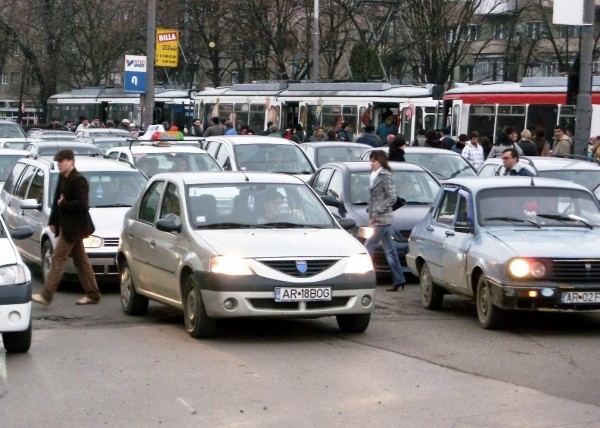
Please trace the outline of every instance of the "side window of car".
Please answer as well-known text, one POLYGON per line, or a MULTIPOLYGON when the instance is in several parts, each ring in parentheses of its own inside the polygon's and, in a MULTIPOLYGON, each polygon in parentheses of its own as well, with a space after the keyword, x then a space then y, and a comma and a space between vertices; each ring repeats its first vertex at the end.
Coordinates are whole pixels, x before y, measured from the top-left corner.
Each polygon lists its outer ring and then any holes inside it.
POLYGON ((320 171, 316 177, 313 184, 313 188, 317 194, 321 195, 325 194, 326 186, 333 172, 334 169, 326 168, 320 171))
POLYGON ((45 175, 42 169, 38 168, 34 176, 30 186, 29 191, 27 195, 27 199, 35 199, 40 205, 43 201, 44 193, 44 181, 45 175))
POLYGON ((21 176, 16 186, 15 192, 15 196, 21 199, 25 199, 28 187, 34 177, 34 173, 36 168, 30 165, 29 164, 21 176))
POLYGON ((19 162, 15 164, 6 181, 3 188, 8 194, 13 194, 14 188, 18 180, 26 166, 27 165, 19 162))
POLYGON ((146 222, 153 223, 154 221, 160 200, 160 196, 162 192, 164 185, 164 181, 155 181, 146 192, 142 198, 140 205, 138 213, 138 220, 146 222))
POLYGON ((170 214, 180 216, 180 202, 179 197, 177 193, 177 186, 173 183, 169 183, 167 186, 161 207, 160 214, 160 218, 164 218, 170 214))
POLYGON ((437 213, 436 220, 439 223, 447 225, 453 225, 456 217, 456 208, 459 198, 458 192, 446 191, 442 199, 437 213))
POLYGON ((327 195, 333 196, 339 199, 343 198, 342 197, 343 189, 343 178, 341 172, 337 171, 334 171, 327 190, 327 195))
POLYGON ((210 154, 216 159, 217 152, 220 145, 219 143, 215 141, 212 141, 208 143, 207 142, 208 146, 206 148, 207 152, 210 154))
POLYGON ((219 150, 215 159, 219 165, 220 165, 226 170, 231 170, 231 165, 230 158, 231 160, 230 152, 228 148, 225 144, 223 144, 220 150, 219 150))

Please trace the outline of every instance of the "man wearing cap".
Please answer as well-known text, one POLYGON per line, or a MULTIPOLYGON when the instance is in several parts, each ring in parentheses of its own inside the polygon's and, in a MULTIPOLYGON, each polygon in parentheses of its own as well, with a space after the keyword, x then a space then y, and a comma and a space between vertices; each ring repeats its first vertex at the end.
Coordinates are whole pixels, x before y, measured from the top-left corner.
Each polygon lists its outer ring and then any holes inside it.
POLYGON ((128 119, 124 118, 124 120, 123 118, 118 126, 118 128, 123 129, 129 131, 130 129, 130 123, 131 123, 128 119))
POLYGON ((81 130, 88 129, 90 126, 89 119, 86 117, 82 117, 82 121, 77 127, 75 132, 77 132, 81 130))
POLYGON ((224 135, 224 130, 222 125, 221 124, 219 117, 214 117, 211 119, 212 125, 207 128, 203 135, 205 137, 224 135))
POLYGON ((72 257, 78 276, 85 291, 85 296, 77 301, 77 305, 97 304, 101 297, 89 259, 84 249, 83 240, 94 231, 94 226, 88 212, 89 185, 86 179, 75 169, 73 152, 68 149, 62 149, 54 156, 60 175, 55 192, 48 225, 57 238, 50 266, 43 290, 40 294, 32 294, 32 300, 43 305, 47 306, 52 302, 53 296, 61 281, 68 258, 72 257))
POLYGON ((51 129, 62 130, 62 126, 60 124, 57 118, 54 117, 50 119, 50 123, 47 125, 47 129, 51 129))

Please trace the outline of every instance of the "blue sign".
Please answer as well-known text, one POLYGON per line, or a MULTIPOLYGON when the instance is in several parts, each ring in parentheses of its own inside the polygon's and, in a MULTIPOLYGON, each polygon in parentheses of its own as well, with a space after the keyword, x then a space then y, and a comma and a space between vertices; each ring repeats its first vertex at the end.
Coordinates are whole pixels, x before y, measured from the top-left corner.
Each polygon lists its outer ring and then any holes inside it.
POLYGON ((125 71, 124 76, 125 76, 124 87, 125 92, 146 93, 146 72, 130 71, 125 71))

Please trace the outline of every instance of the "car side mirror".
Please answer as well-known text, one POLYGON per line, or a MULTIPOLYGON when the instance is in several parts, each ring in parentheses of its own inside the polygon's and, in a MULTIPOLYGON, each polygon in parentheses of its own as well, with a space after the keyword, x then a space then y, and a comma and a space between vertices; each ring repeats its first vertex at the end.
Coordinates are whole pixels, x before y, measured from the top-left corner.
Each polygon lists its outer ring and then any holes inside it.
POLYGON ((341 213, 347 213, 347 211, 345 207, 343 202, 339 200, 335 197, 330 195, 321 195, 321 199, 325 205, 334 207, 339 209, 341 213))
POLYGON ((22 201, 21 201, 19 205, 20 209, 32 209, 39 210, 39 212, 42 208, 42 204, 40 203, 35 199, 26 199, 22 201))
POLYGON ((34 232, 32 227, 30 226, 24 225, 26 226, 18 226, 13 230, 10 233, 11 238, 15 240, 20 240, 28 238, 32 236, 34 232))
POLYGON ((341 227, 345 230, 350 230, 356 227, 356 222, 354 219, 350 218, 339 218, 337 220, 341 227))
POLYGON ((454 230, 455 232, 466 233, 472 233, 473 231, 473 225, 469 222, 456 222, 454 226, 454 230))
POLYGON ((164 218, 162 218, 157 221, 156 226, 158 230, 166 232, 181 232, 182 226, 181 222, 178 216, 174 215, 168 215, 164 218))

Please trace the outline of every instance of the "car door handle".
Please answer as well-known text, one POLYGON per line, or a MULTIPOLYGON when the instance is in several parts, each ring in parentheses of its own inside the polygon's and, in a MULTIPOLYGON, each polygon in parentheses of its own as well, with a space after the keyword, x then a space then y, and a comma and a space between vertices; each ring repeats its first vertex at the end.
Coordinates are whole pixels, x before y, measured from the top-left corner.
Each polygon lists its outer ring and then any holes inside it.
POLYGON ((432 226, 428 226, 425 228, 429 231, 434 231, 434 228, 432 226))
POLYGON ((155 247, 155 240, 151 240, 150 242, 150 246, 153 247, 155 247))
POLYGON ((445 232, 446 236, 453 236, 455 235, 454 231, 447 231, 445 232))

